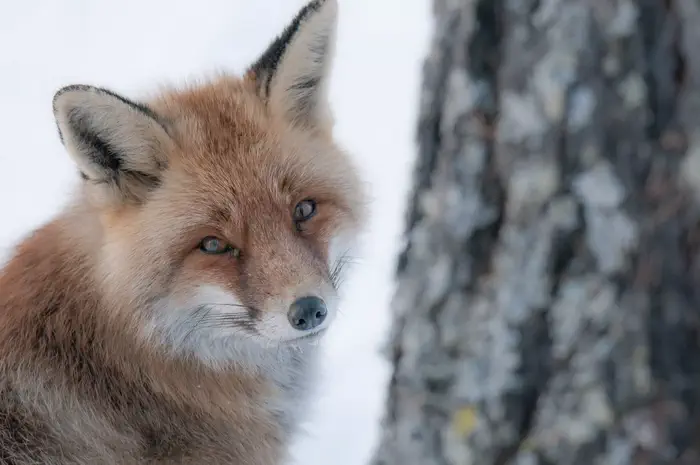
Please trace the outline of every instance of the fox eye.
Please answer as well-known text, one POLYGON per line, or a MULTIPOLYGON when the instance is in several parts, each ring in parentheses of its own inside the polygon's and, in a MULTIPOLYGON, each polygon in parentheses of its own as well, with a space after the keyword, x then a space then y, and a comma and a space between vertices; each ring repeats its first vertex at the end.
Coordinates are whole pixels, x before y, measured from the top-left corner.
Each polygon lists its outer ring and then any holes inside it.
POLYGON ((295 208, 294 213, 294 222, 299 223, 307 220, 314 216, 316 212, 316 202, 311 199, 307 199, 298 203, 295 208))
POLYGON ((234 256, 237 257, 240 255, 240 249, 236 248, 216 237, 212 236, 207 236, 200 242, 199 246, 199 250, 207 254, 217 255, 229 252, 234 256))

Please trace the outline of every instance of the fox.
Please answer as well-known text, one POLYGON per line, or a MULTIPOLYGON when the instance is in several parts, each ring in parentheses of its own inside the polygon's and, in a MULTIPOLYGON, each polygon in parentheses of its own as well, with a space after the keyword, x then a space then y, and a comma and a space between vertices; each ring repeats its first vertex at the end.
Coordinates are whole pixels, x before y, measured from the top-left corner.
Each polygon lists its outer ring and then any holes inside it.
POLYGON ((162 86, 147 97, 131 98, 92 84, 70 84, 55 91, 52 104, 59 141, 76 168, 75 190, 60 211, 18 241, 0 272, 0 463, 6 465, 141 465, 185 464, 276 465, 291 460, 290 446, 311 405, 318 382, 320 343, 339 312, 341 282, 366 219, 367 200, 359 170, 353 158, 336 139, 328 88, 336 44, 338 0, 312 0, 304 5, 252 64, 240 72, 220 72, 196 83, 162 86))

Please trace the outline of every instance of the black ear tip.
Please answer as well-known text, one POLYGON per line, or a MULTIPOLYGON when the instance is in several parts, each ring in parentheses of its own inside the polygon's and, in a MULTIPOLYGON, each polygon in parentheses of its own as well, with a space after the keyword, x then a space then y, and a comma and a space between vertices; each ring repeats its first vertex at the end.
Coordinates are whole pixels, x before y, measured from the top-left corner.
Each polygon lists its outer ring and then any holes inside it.
POLYGON ((99 90, 93 86, 81 84, 70 84, 72 85, 67 85, 60 88, 55 92, 52 101, 52 106, 55 113, 57 109, 57 104, 60 98, 66 94, 72 92, 88 92, 90 91, 95 92, 99 90))
POLYGON ((103 90, 95 86, 84 84, 72 84, 61 87, 55 91, 52 100, 52 109, 54 116, 60 142, 65 145, 65 137, 62 130, 61 125, 65 123, 66 118, 68 118, 68 114, 73 110, 76 102, 66 104, 66 102, 61 103, 61 100, 72 94, 84 94, 88 93, 95 94, 101 93, 103 90))
POLYGON ((136 111, 143 113, 157 121, 162 125, 160 119, 156 113, 146 104, 129 99, 107 88, 83 84, 71 84, 58 89, 55 93, 52 100, 52 107, 55 116, 58 117, 59 106, 57 102, 66 94, 75 92, 78 93, 98 95, 109 99, 113 99, 127 105, 136 111))
POLYGON ((61 144, 65 144, 63 132, 62 132, 59 121, 59 101, 65 94, 73 92, 79 92, 90 91, 94 89, 94 87, 88 85, 80 84, 70 84, 72 85, 67 85, 60 88, 54 93, 52 100, 52 109, 54 116, 56 120, 56 125, 60 142, 61 144))
POLYGON ((269 44, 267 48, 256 61, 247 70, 247 75, 256 81, 261 93, 265 94, 269 93, 269 89, 270 81, 285 53, 289 44, 293 41, 295 37, 306 21, 308 20, 321 10, 325 5, 337 6, 337 0, 311 0, 298 10, 296 14, 291 20, 280 34, 269 44))
POLYGON ((307 3, 307 11, 311 12, 320 9, 323 5, 327 3, 330 3, 334 0, 311 0, 311 1, 307 3))
POLYGON ((297 15, 297 20, 302 21, 306 20, 314 14, 321 10, 324 6, 328 5, 333 6, 337 6, 337 0, 312 0, 300 9, 297 15))

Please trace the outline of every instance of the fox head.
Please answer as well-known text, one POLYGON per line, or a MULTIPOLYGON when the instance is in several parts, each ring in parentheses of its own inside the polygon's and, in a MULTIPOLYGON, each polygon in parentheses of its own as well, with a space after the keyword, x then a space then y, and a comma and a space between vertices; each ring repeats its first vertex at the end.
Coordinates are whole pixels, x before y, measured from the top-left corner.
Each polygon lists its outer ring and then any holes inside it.
POLYGON ((61 141, 80 171, 84 203, 98 221, 95 264, 102 294, 135 322, 144 341, 205 359, 227 358, 224 348, 236 343, 280 345, 310 339, 327 328, 338 310, 337 290, 347 256, 361 225, 364 205, 361 185, 351 160, 333 140, 327 90, 335 39, 337 0, 316 0, 306 5, 242 76, 221 75, 202 84, 183 89, 166 89, 150 99, 137 102, 99 87, 72 84, 55 93, 53 107, 61 141))

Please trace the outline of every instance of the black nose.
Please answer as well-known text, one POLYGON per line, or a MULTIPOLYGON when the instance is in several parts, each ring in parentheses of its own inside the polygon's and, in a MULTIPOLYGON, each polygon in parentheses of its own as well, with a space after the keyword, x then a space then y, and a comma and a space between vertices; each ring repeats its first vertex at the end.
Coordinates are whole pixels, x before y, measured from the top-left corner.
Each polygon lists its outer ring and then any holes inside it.
POLYGON ((327 315, 327 309, 323 300, 317 297, 307 296, 298 299, 291 305, 288 314, 288 318, 292 326, 296 329, 304 331, 312 329, 320 325, 325 319, 327 315))

